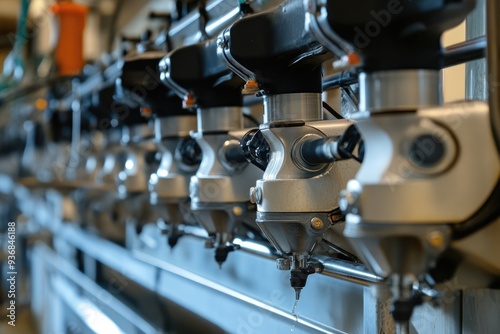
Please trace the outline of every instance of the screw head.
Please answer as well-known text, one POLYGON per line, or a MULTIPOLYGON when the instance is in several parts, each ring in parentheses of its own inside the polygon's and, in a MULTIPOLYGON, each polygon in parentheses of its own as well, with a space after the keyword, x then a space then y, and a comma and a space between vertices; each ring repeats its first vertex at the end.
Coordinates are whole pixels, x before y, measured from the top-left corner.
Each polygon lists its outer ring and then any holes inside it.
POLYGON ((321 219, 317 217, 313 217, 310 222, 312 228, 316 230, 320 230, 324 227, 324 223, 321 219))
POLYGON ((340 210, 344 213, 348 213, 348 212, 357 214, 358 211, 356 205, 358 201, 360 193, 346 189, 340 192, 338 201, 339 207, 340 210))
POLYGON ((217 37, 217 47, 220 48, 225 49, 227 46, 226 42, 223 37, 219 37, 218 39, 217 37))
POLYGON ((347 192, 346 190, 342 190, 339 195, 339 207, 342 212, 343 212, 347 211, 348 207, 348 202, 346 194, 347 192))
POLYGON ((243 210, 242 208, 238 206, 234 206, 232 209, 233 214, 236 216, 241 216, 243 214, 243 210))
POLYGON ((250 202, 254 204, 260 204, 262 200, 262 190, 258 187, 251 187, 250 190, 250 202))
POLYGON ((436 249, 443 248, 445 245, 446 241, 444 235, 439 231, 434 231, 430 233, 429 233, 427 237, 427 241, 429 245, 436 249))

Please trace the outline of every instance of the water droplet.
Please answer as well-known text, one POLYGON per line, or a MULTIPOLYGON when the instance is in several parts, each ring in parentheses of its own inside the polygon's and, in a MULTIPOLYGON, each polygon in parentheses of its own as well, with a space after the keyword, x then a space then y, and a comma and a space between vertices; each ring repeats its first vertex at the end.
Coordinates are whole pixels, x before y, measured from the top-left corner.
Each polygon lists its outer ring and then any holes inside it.
MULTIPOLYGON (((297 313, 296 312, 297 305, 299 300, 297 299, 296 299, 293 306, 292 310, 292 314, 295 318, 295 322, 298 323, 299 318, 299 314, 297 313)), ((295 324, 293 324, 291 330, 291 332, 293 332, 295 328, 295 324)))

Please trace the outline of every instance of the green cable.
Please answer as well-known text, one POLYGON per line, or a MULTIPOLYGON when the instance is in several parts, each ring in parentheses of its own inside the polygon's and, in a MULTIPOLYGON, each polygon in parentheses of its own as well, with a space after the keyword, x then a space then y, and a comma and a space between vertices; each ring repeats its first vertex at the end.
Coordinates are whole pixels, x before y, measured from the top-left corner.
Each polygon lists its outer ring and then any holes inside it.
POLYGON ((28 18, 28 13, 30 2, 30 0, 22 0, 21 5, 15 40, 13 48, 5 60, 2 73, 0 77, 0 91, 10 88, 11 86, 20 81, 24 72, 24 63, 22 57, 22 50, 28 39, 26 35, 28 18), (17 71, 21 71, 21 73, 16 73, 17 71))

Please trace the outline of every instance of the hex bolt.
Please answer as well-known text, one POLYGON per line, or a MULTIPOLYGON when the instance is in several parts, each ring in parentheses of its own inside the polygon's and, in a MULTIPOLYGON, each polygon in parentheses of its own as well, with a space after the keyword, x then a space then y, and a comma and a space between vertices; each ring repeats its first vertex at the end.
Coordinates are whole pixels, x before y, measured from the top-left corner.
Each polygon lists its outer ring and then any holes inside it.
POLYGON ((234 206, 232 209, 233 214, 236 216, 241 216, 243 214, 243 210, 242 208, 238 206, 234 206))
POLYGON ((427 237, 427 241, 430 246, 437 249, 442 248, 445 246, 445 238, 443 234, 439 231, 433 231, 429 233, 427 237))
POLYGON ((346 190, 342 190, 339 195, 339 201, 338 199, 339 205, 339 207, 342 212, 343 212, 347 211, 349 203, 348 202, 346 194, 347 192, 346 190))
POLYGON ((359 193, 352 191, 350 191, 346 189, 347 190, 342 190, 339 195, 339 199, 338 202, 340 210, 344 213, 352 211, 351 213, 353 213, 357 214, 357 211, 356 204, 359 198, 359 193))
POLYGON ((217 38, 217 44, 218 48, 227 49, 227 44, 226 40, 222 37, 218 37, 220 38, 217 38))
POLYGON ((285 258, 278 258, 276 261, 277 269, 280 270, 290 270, 291 265, 290 264, 290 260, 285 258))
POLYGON ((262 190, 258 187, 251 187, 250 190, 250 202, 254 204, 260 204, 262 200, 262 190))
POLYGON ((317 217, 313 217, 310 222, 312 228, 316 230, 321 230, 324 226, 324 225, 323 221, 319 218, 317 217))

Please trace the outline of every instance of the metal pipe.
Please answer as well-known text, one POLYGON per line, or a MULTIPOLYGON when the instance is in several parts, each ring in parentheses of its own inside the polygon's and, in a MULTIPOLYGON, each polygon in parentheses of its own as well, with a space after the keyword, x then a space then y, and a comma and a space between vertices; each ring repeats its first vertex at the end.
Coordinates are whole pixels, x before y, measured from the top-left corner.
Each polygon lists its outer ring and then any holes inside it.
POLYGON ((449 67, 457 65, 462 63, 484 58, 486 55, 487 43, 486 36, 481 36, 456 44, 452 45, 446 48, 444 52, 444 66, 449 67))
MULTIPOLYGON (((312 255, 311 260, 317 260, 323 265, 323 269, 320 273, 324 275, 364 286, 368 286, 375 283, 380 283, 384 279, 369 272, 367 268, 362 264, 341 260, 320 255, 312 255)), ((250 254, 273 260, 275 260, 279 257, 273 247, 260 242, 257 242, 249 240, 244 240, 238 238, 233 241, 234 243, 240 246, 240 250, 250 254)), ((188 231, 184 233, 197 238, 206 239, 206 233, 200 228, 190 227, 188 231)))
POLYGON ((320 261, 324 267, 322 273, 327 276, 332 277, 357 284, 365 286, 383 282, 384 279, 369 272, 367 268, 363 264, 351 262, 323 256, 316 255, 313 258, 320 261))
POLYGON ((315 165, 323 163, 329 163, 335 161, 343 159, 338 153, 338 142, 335 138, 329 137, 324 138, 306 141, 301 148, 301 155, 305 162, 311 165, 315 165))
POLYGON ((335 89, 340 87, 342 86, 346 86, 357 83, 358 79, 357 75, 348 73, 340 72, 342 73, 332 75, 327 77, 323 80, 323 90, 335 89))
POLYGON ((487 0, 486 4, 487 26, 487 56, 489 79, 489 96, 490 114, 493 131, 498 150, 500 150, 500 79, 500 65, 499 61, 500 55, 500 35, 499 31, 500 27, 500 2, 497 0, 487 0))

